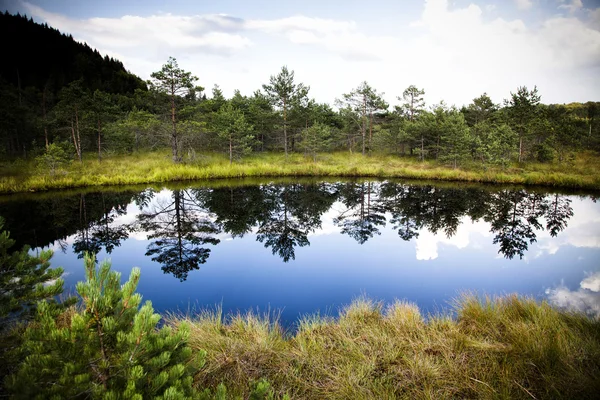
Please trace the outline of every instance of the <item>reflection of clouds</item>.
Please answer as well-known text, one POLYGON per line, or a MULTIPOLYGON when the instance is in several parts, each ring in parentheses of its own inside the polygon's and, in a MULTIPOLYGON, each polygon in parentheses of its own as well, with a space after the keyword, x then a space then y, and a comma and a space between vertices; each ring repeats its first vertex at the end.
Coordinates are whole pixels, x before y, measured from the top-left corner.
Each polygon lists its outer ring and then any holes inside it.
POLYGON ((63 278, 64 278, 70 275, 70 272, 63 272, 63 273, 59 278, 53 279, 43 282, 43 286, 46 287, 53 285, 57 282, 58 279, 63 278))
POLYGON ((134 223, 140 211, 133 201, 132 203, 128 204, 126 209, 126 213, 120 215, 116 215, 110 227, 117 227, 129 224, 134 223))
POLYGON ((538 238, 537 250, 534 259, 546 253, 551 255, 556 254, 560 247, 567 245, 578 247, 596 248, 600 247, 600 209, 598 204, 592 202, 587 198, 583 199, 571 197, 574 215, 568 220, 566 228, 555 237, 553 239, 547 230, 536 230, 537 240, 538 238))
POLYGON ((570 311, 574 311, 581 312, 594 317, 600 317, 600 272, 596 272, 581 281, 580 286, 577 290, 572 291, 563 284, 555 288, 546 290, 546 294, 550 303, 556 307, 570 311))
POLYGON ((600 272, 598 272, 584 279, 580 284, 580 285, 582 289, 586 289, 595 292, 600 292, 600 272))
POLYGON ((341 214, 346 208, 341 202, 336 201, 321 217, 321 228, 314 231, 308 232, 307 237, 316 236, 320 236, 327 235, 336 234, 340 233, 340 228, 334 224, 333 220, 341 214))
MULTIPOLYGON (((483 221, 471 221, 470 217, 464 216, 461 220, 456 232, 452 237, 448 238, 444 232, 432 233, 426 228, 421 229, 418 237, 415 241, 416 247, 416 256, 417 260, 432 260, 438 258, 438 244, 444 244, 451 245, 461 249, 466 248, 470 243, 470 238, 471 234, 476 233, 483 236, 490 236, 490 231, 489 224, 483 221)), ((476 243, 474 247, 479 248, 482 246, 476 243)))

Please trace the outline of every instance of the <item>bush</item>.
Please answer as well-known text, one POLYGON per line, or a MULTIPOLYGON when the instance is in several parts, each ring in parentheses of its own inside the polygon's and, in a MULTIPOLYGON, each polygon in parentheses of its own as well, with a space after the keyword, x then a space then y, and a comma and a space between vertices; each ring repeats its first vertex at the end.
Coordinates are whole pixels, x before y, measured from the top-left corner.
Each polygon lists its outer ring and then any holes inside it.
POLYGON ((50 299, 62 293, 63 282, 60 278, 63 272, 62 268, 50 269, 49 261, 53 254, 51 250, 41 251, 38 256, 29 255, 29 247, 25 247, 19 251, 9 252, 15 241, 11 239, 8 231, 2 231, 4 224, 4 219, 0 216, 0 331, 9 326, 9 322, 26 318, 26 314, 32 313, 35 309, 35 304, 42 299, 50 299))
POLYGON ((113 399, 122 398, 131 399, 154 398, 174 399, 198 397, 192 388, 192 372, 204 362, 204 352, 199 351, 194 362, 190 362, 192 354, 186 343, 190 329, 183 323, 176 331, 169 327, 155 329, 161 317, 155 313, 149 300, 140 309, 141 295, 135 293, 141 270, 134 268, 127 282, 121 286, 119 273, 110 270, 110 263, 105 261, 97 269, 94 257, 86 254, 85 263, 87 281, 77 283, 77 291, 82 301, 82 311, 75 313, 66 324, 59 325, 51 313, 47 302, 38 303, 37 321, 26 329, 22 347, 23 361, 17 373, 9 377, 7 386, 15 398, 55 398, 76 397, 113 399))
POLYGON ((70 158, 69 159, 68 153, 65 149, 66 146, 64 144, 60 145, 61 144, 51 143, 46 149, 44 153, 36 158, 36 163, 39 170, 44 172, 48 172, 52 177, 56 174, 62 166, 69 162, 70 158))

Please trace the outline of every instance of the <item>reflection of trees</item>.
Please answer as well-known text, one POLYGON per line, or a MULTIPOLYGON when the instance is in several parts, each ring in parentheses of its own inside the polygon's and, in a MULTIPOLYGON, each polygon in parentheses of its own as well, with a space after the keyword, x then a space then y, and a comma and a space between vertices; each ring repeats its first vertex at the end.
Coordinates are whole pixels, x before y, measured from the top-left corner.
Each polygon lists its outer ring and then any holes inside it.
POLYGON ((339 191, 342 203, 346 206, 346 210, 340 213, 338 217, 334 218, 334 224, 341 227, 341 233, 347 234, 361 244, 365 243, 368 239, 373 237, 375 234, 380 235, 379 226, 385 226, 386 222, 386 217, 382 214, 380 206, 378 208, 372 198, 377 189, 372 182, 365 182, 361 183, 346 183, 339 185, 339 191))
POLYGON ((398 234, 404 240, 409 240, 418 236, 420 229, 427 228, 430 232, 435 233, 442 231, 449 237, 453 236, 456 232, 463 216, 468 215, 473 219, 478 219, 484 214, 486 201, 489 196, 485 191, 472 189, 442 188, 429 185, 422 186, 408 185, 386 182, 381 187, 379 203, 383 209, 391 214, 390 220, 398 234))
POLYGON ((114 194, 107 194, 100 192, 99 194, 89 195, 81 194, 79 204, 79 228, 73 246, 73 251, 78 254, 78 258, 82 258, 85 252, 96 254, 104 248, 109 254, 125 240, 129 237, 129 231, 127 226, 123 225, 114 225, 115 217, 126 214, 127 203, 117 203, 114 194), (94 208, 93 214, 100 216, 92 220, 88 220, 88 210, 94 208))
POLYGON ((234 237, 242 237, 249 232, 259 221, 264 219, 268 216, 270 209, 265 202, 265 194, 261 186, 247 186, 243 187, 226 187, 202 192, 203 202, 210 211, 215 214, 216 218, 215 222, 226 232, 230 234, 234 237))
MULTIPOLYGON (((133 192, 98 192, 94 193, 61 194, 34 196, 28 196, 22 200, 0 204, 0 214, 7 220, 6 225, 11 231, 11 235, 16 241, 17 246, 29 245, 34 248, 47 246, 56 243, 66 250, 67 246, 65 241, 69 236, 76 235, 75 239, 82 242, 81 247, 82 251, 88 248, 100 247, 97 251, 101 250, 109 241, 99 237, 96 245, 92 244, 94 232, 100 229, 98 225, 102 224, 102 219, 124 212, 133 195, 133 192)), ((104 223, 104 233, 107 233, 106 226, 113 228, 109 217, 104 223)))
POLYGON ((190 270, 196 269, 209 258, 210 251, 207 244, 217 244, 216 234, 223 231, 237 238, 256 231, 256 238, 286 262, 295 258, 295 247, 309 246, 309 233, 320 228, 322 215, 338 200, 336 208, 342 207, 333 222, 340 230, 362 244, 379 234, 381 228, 389 221, 402 241, 417 238, 421 229, 453 236, 466 216, 475 221, 482 219, 490 224, 494 244, 506 258, 523 257, 531 244, 537 240, 536 232, 545 228, 554 237, 564 230, 573 214, 570 198, 557 194, 542 194, 520 190, 491 191, 477 187, 463 188, 428 185, 410 185, 390 182, 376 183, 359 183, 270 185, 205 189, 174 190, 161 205, 154 189, 138 192, 105 192, 57 196, 29 197, 18 201, 0 203, 0 215, 5 216, 7 228, 20 246, 27 244, 36 247, 59 242, 66 250, 66 239, 74 236, 73 251, 81 256, 85 250, 96 254, 104 248, 109 254, 127 238, 130 226, 119 224, 117 218, 124 215, 129 203, 135 202, 141 212, 134 229, 147 231, 151 242, 146 253, 162 264, 163 270, 184 280, 190 270))
POLYGON ((321 227, 321 215, 330 208, 336 196, 333 188, 329 184, 321 183, 322 184, 304 185, 299 184, 289 185, 270 185, 262 187, 264 198, 263 204, 268 213, 260 223, 257 234, 257 240, 267 247, 271 247, 273 254, 277 254, 286 262, 295 258, 295 246, 303 247, 309 245, 308 234, 321 227))
POLYGON ((171 199, 161 204, 157 201, 154 206, 138 215, 138 229, 148 233, 148 239, 153 240, 148 247, 146 256, 152 256, 152 260, 162 264, 162 270, 166 273, 171 273, 182 281, 186 280, 189 271, 199 269, 199 265, 206 262, 210 254, 210 249, 201 246, 208 243, 214 245, 221 241, 213 236, 220 232, 217 225, 212 221, 207 212, 190 190, 174 190, 171 195, 171 199))
POLYGON ((567 226, 567 222, 574 214, 571 205, 571 200, 563 196, 556 194, 549 198, 545 216, 546 222, 546 228, 550 233, 552 237, 554 237, 567 226))
POLYGON ((512 259, 517 253, 521 259, 529 245, 537 240, 533 228, 539 225, 535 213, 535 208, 530 208, 527 193, 522 191, 502 191, 497 193, 489 203, 489 209, 485 219, 491 223, 491 231, 496 234, 492 243, 501 245, 499 251, 507 258, 512 259))
POLYGON ((522 258, 530 245, 537 240, 535 230, 543 229, 541 218, 546 218, 546 227, 552 236, 556 236, 561 230, 565 228, 568 220, 573 214, 570 200, 558 195, 548 196, 536 193, 528 193, 524 190, 518 190, 514 191, 504 190, 491 195, 485 220, 491 223, 491 231, 496 234, 493 241, 494 244, 500 243, 500 252, 507 258, 511 259, 516 255, 522 258))
POLYGON ((405 185, 387 182, 381 185, 378 202, 385 211, 391 214, 391 221, 403 241, 418 237, 418 231, 424 227, 434 233, 443 230, 448 238, 456 233, 462 217, 468 216, 473 220, 483 219, 491 224, 491 231, 496 234, 492 243, 500 245, 499 252, 511 260, 516 255, 522 258, 529 245, 537 240, 535 231, 543 229, 542 218, 546 219, 546 227, 553 236, 565 228, 568 220, 573 214, 569 199, 559 195, 548 196, 536 193, 528 193, 523 190, 505 190, 497 192, 491 192, 481 189, 463 189, 428 186, 405 185))

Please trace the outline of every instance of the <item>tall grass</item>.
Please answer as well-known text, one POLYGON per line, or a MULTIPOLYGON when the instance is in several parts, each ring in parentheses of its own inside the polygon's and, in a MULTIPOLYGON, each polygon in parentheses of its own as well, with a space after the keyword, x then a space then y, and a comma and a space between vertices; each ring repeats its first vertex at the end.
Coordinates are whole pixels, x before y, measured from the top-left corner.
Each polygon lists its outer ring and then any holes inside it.
POLYGON ((514 165, 505 169, 497 168, 484 168, 476 164, 468 165, 461 169, 452 169, 430 161, 422 163, 412 158, 382 155, 363 156, 359 154, 339 153, 320 154, 316 162, 300 154, 293 154, 286 157, 278 153, 256 153, 231 166, 223 154, 205 154, 192 161, 176 164, 171 161, 168 152, 158 151, 128 155, 114 155, 99 162, 90 155, 84 159, 83 165, 74 161, 53 176, 42 169, 36 168, 33 162, 20 161, 15 164, 4 163, 0 172, 0 193, 9 193, 95 186, 143 184, 210 179, 256 177, 355 177, 398 178, 539 185, 574 188, 600 189, 600 157, 587 153, 579 154, 577 158, 569 164, 545 164, 529 163, 521 166, 514 165))
POLYGON ((512 296, 496 299, 479 299, 473 296, 463 296, 456 304, 456 318, 433 316, 425 320, 415 305, 399 302, 387 306, 365 298, 359 298, 342 311, 338 319, 325 318, 315 315, 302 319, 295 335, 286 334, 273 318, 252 313, 223 318, 221 314, 205 312, 196 317, 171 318, 171 323, 176 324, 186 318, 192 326, 190 344, 195 350, 206 349, 208 357, 207 365, 196 374, 196 385, 210 387, 223 382, 234 396, 247 396, 247 382, 266 378, 279 395, 287 394, 297 399, 440 399, 461 398, 488 399, 596 399, 600 390, 600 321, 556 310, 546 304, 512 296))

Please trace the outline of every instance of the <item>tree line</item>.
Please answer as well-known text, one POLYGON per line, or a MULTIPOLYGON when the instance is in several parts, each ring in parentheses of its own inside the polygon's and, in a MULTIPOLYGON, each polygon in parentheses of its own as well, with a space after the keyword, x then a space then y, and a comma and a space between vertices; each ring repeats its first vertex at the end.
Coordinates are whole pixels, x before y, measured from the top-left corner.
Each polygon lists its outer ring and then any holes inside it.
MULTIPOLYGON (((297 81, 294 71, 284 66, 249 97, 236 90, 231 98, 226 98, 217 84, 209 91, 197 84, 199 79, 179 66, 175 58, 171 58, 145 82, 126 72, 118 61, 102 57, 85 45, 78 44, 77 56, 67 64, 76 65, 58 79, 56 73, 42 69, 28 72, 16 61, 17 69, 6 63, 0 73, 0 152, 7 156, 26 156, 32 151, 37 155, 42 154, 51 165, 55 160, 75 158, 83 162, 83 152, 95 152, 99 161, 106 154, 145 151, 169 147, 174 162, 193 161, 198 151, 227 153, 231 163, 252 152, 277 151, 306 154, 316 160, 317 154, 329 151, 393 154, 437 161, 456 168, 466 163, 489 165, 506 165, 512 162, 567 160, 576 152, 583 150, 600 150, 600 131, 596 123, 600 102, 543 105, 537 88, 518 87, 500 104, 495 104, 485 92, 461 109, 442 103, 429 105, 424 102, 425 89, 411 85, 397 97, 400 104, 392 107, 384 100, 383 94, 364 81, 339 96, 333 105, 318 102, 310 97, 310 86, 297 81)), ((19 16, 17 20, 20 24, 51 32, 63 41, 78 43, 56 31, 19 16)), ((11 20, 16 17, 5 14, 2 18, 11 20)))

